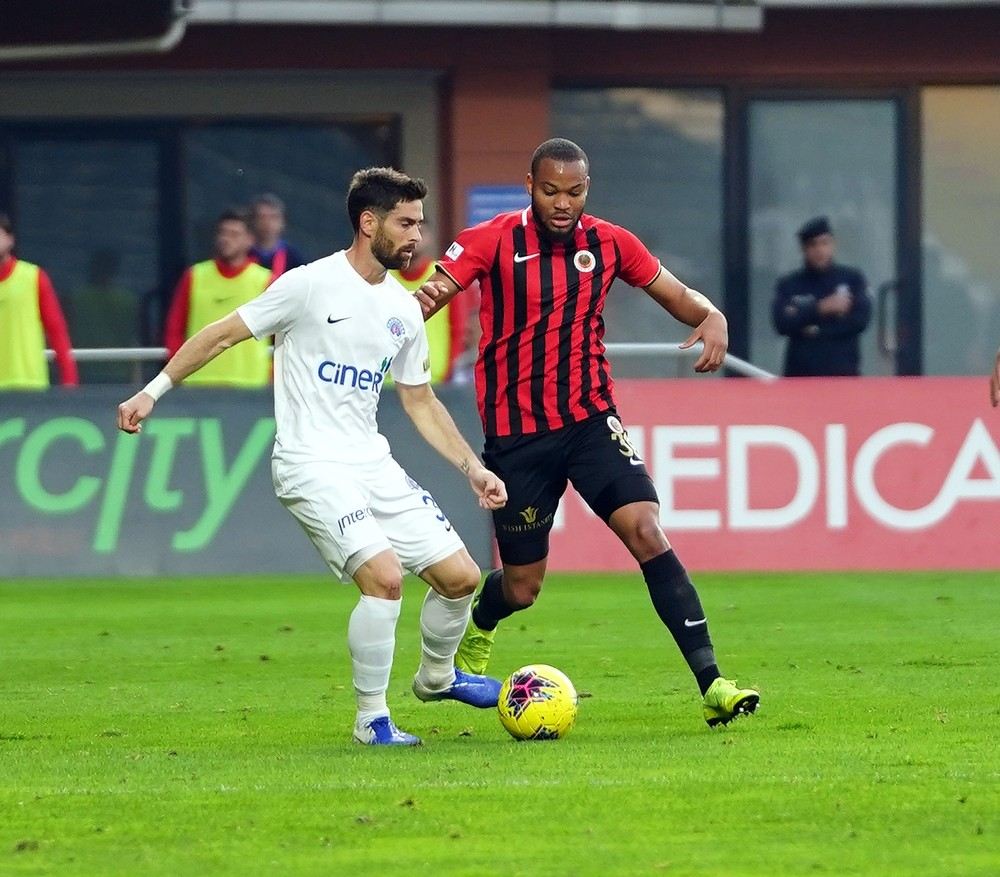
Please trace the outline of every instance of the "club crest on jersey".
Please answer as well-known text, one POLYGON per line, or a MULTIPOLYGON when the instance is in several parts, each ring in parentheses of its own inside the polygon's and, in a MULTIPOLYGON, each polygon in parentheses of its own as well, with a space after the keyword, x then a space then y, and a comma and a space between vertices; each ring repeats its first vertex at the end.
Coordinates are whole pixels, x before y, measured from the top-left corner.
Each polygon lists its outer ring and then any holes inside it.
POLYGON ((577 270, 583 273, 590 273, 596 268, 596 260, 593 254, 587 250, 580 250, 575 253, 573 263, 577 270))
POLYGON ((388 321, 386 325, 393 337, 398 338, 406 336, 405 327, 401 319, 397 317, 391 317, 388 321))

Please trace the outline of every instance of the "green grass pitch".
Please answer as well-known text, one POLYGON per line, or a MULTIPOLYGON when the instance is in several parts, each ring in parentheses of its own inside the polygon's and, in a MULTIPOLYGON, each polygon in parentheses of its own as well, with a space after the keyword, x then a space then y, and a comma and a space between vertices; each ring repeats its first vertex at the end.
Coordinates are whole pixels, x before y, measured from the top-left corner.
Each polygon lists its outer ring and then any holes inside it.
POLYGON ((354 590, 314 578, 0 583, 0 874, 165 875, 263 874, 522 875, 1000 875, 1000 678, 997 666, 997 574, 700 575, 698 579, 723 671, 763 691, 759 715, 713 731, 704 726, 693 681, 653 612, 639 576, 551 576, 537 606, 509 621, 497 639, 495 672, 543 661, 564 669, 583 694, 577 728, 562 742, 514 743, 493 714, 450 703, 420 704, 408 691, 418 652, 417 615, 424 586, 409 580, 389 701, 400 726, 425 737, 419 750, 370 750, 350 742, 353 706, 345 637, 354 590))

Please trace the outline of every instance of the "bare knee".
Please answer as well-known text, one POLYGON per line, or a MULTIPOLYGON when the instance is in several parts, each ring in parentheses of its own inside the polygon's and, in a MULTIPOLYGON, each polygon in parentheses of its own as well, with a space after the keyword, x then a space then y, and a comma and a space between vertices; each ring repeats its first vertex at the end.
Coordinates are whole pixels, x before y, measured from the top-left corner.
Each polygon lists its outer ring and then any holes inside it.
POLYGON ((509 605, 519 610, 530 607, 535 601, 540 593, 542 582, 541 576, 533 574, 510 574, 505 570, 502 584, 504 596, 509 605))
POLYGON ((403 575, 401 570, 394 572, 381 572, 371 578, 367 584, 366 595, 388 600, 400 600, 402 595, 402 585, 403 575))
POLYGON ((643 563, 669 550, 670 545, 664 534, 656 515, 640 515, 630 523, 622 537, 628 549, 639 562, 643 563))
POLYGON ((362 564, 355 572, 353 576, 360 591, 365 595, 388 600, 401 600, 403 573, 400 562, 392 552, 388 550, 379 554, 362 564))
POLYGON ((451 599, 458 599, 474 593, 480 582, 481 574, 479 567, 468 555, 460 563, 456 563, 453 569, 449 570, 448 575, 440 578, 436 583, 435 590, 444 597, 451 599))
POLYGON ((478 566, 469 554, 464 548, 442 560, 427 567, 420 574, 422 579, 444 598, 455 599, 467 596, 475 591, 480 581, 480 571, 478 566))

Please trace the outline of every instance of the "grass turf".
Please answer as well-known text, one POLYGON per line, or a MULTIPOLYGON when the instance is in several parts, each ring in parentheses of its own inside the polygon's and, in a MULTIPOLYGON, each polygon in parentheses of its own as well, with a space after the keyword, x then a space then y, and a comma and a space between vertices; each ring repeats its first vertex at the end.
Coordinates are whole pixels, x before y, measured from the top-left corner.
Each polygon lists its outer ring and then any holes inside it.
POLYGON ((396 722, 426 739, 420 750, 372 750, 350 743, 353 708, 345 630, 354 592, 315 578, 0 583, 0 874, 267 874, 742 875, 947 875, 1000 873, 1000 685, 996 673, 996 575, 701 576, 700 587, 723 669, 763 691, 759 715, 711 732, 703 723, 695 688, 636 577, 552 575, 536 608, 509 621, 498 636, 493 669, 499 673, 529 662, 550 662, 567 672, 584 694, 577 729, 562 742, 514 743, 492 714, 450 703, 420 704, 408 691, 418 654, 417 617, 423 585, 409 581, 390 696, 396 722))

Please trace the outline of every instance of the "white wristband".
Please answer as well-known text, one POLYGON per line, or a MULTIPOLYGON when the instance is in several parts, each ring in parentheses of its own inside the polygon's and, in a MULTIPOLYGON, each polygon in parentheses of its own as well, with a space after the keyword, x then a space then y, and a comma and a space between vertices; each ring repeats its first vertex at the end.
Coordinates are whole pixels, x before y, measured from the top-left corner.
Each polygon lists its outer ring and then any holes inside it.
POLYGON ((161 371, 158 375, 151 380, 143 389, 142 391, 153 398, 155 402, 164 394, 173 387, 173 382, 165 372, 161 371))

